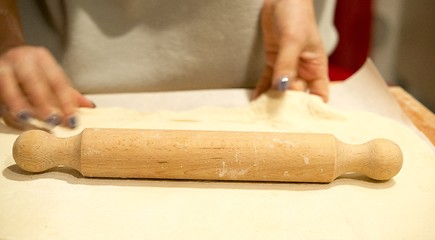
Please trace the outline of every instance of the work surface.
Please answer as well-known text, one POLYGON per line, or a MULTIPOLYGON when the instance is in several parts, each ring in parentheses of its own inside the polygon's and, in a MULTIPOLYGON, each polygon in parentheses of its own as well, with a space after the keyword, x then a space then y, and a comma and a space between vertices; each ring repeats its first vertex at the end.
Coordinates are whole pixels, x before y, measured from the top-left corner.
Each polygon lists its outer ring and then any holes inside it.
POLYGON ((396 99, 402 109, 408 117, 419 130, 431 141, 434 146, 435 144, 435 115, 428 109, 412 96, 408 93, 402 88, 397 86, 389 87, 389 90, 396 99))
MULTIPOLYGON (((26 174, 14 165, 10 150, 18 132, 4 127, 0 128, 1 153, 0 200, 0 239, 201 239, 435 239, 435 230, 432 226, 435 219, 435 156, 430 143, 416 136, 411 127, 397 130, 368 128, 372 136, 392 137, 403 148, 405 159, 403 169, 394 179, 384 182, 374 182, 367 178, 352 174, 343 177, 330 184, 290 184, 176 181, 97 179, 86 179, 74 172, 60 168, 50 172, 34 175, 26 174), (407 138, 397 139, 399 133, 406 133, 407 138), (418 143, 412 149, 405 146, 414 142, 418 143)), ((145 96, 126 96, 126 100, 149 111, 155 111, 159 107, 185 110, 208 101, 215 97, 226 106, 241 106, 247 103, 246 91, 230 90, 191 93, 187 95, 183 93, 161 94, 156 105, 155 93, 145 96)), ((357 98, 362 95, 336 87, 330 102, 340 109, 358 107, 357 98), (351 107, 343 103, 337 95, 352 94, 356 97, 349 100, 351 107)), ((373 106, 382 104, 374 100, 358 108, 372 111, 402 123, 391 122, 391 129, 397 124, 409 124, 400 109, 390 105, 387 111, 378 110, 373 106)), ((91 96, 99 106, 122 103, 123 96, 112 96, 116 103, 107 101, 107 96, 91 96)), ((352 143, 365 139, 352 139, 360 129, 349 129, 349 134, 338 132, 338 137, 352 143)), ((128 122, 130 116, 143 117, 140 113, 131 112, 125 115, 111 117, 128 122)), ((307 126, 307 130, 328 131, 326 122, 324 126, 307 126)), ((93 116, 89 115, 82 123, 91 127, 90 120, 93 116)), ((360 74, 365 78, 372 78, 371 71, 360 74)), ((101 126, 110 126, 110 120, 106 120, 101 126)))

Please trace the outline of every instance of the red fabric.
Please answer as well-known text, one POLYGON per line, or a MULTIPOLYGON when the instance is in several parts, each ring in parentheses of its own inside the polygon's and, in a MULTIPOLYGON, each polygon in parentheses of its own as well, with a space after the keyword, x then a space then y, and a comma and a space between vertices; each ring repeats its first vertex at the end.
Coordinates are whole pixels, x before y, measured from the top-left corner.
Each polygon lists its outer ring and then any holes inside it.
POLYGON ((329 60, 329 76, 331 80, 344 80, 350 76, 362 66, 368 56, 372 29, 372 0, 357 1, 341 0, 337 0, 335 19, 335 24, 339 34, 339 41, 336 49, 330 57, 329 60))

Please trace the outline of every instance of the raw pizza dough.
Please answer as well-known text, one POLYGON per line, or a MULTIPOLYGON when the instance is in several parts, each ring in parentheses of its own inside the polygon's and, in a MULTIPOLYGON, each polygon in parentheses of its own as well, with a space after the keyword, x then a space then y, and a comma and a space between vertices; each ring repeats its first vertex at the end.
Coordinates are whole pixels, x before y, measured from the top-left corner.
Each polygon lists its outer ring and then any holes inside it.
POLYGON ((416 136, 411 130, 397 122, 366 112, 346 112, 336 110, 325 104, 317 97, 299 92, 288 92, 282 96, 275 93, 268 93, 246 107, 234 108, 205 107, 183 112, 162 111, 153 113, 145 113, 124 109, 80 109, 81 126, 75 130, 56 128, 53 134, 63 137, 77 134, 83 127, 227 130, 331 133, 344 142, 358 144, 380 137, 392 140, 400 146, 405 157, 402 171, 392 180, 385 182, 375 182, 359 175, 349 174, 329 184, 291 184, 130 180, 108 179, 85 179, 72 170, 59 169, 42 174, 28 175, 16 167, 11 156, 11 149, 18 132, 4 127, 0 128, 2 175, 0 179, 0 238, 13 239, 31 238, 36 239, 168 239, 386 239, 433 239, 435 235, 433 224, 435 220, 435 156, 433 148, 416 136))

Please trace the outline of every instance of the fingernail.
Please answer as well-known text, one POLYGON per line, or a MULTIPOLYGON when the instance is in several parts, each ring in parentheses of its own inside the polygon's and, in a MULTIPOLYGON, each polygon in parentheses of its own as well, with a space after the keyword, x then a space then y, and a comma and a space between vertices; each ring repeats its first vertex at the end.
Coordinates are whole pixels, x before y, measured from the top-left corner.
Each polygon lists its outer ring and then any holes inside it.
POLYGON ((22 122, 26 122, 30 119, 31 115, 28 111, 21 111, 23 112, 19 112, 17 115, 17 118, 22 122))
POLYGON ((55 114, 52 115, 44 121, 47 123, 51 125, 52 126, 56 126, 60 124, 61 122, 61 117, 59 115, 55 114))
POLYGON ((279 91, 285 91, 287 90, 290 83, 290 79, 286 76, 283 76, 279 78, 279 81, 278 86, 277 86, 279 91))
POLYGON ((94 102, 90 101, 91 105, 92 103, 92 108, 96 108, 96 104, 94 102))
POLYGON ((68 122, 68 126, 71 128, 76 128, 77 126, 77 118, 74 116, 69 117, 67 120, 68 122))

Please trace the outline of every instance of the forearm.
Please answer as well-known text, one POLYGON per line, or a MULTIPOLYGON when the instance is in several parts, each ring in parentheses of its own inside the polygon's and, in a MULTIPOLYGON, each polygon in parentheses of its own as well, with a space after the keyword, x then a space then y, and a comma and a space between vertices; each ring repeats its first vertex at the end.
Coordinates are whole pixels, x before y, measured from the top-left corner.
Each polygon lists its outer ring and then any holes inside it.
POLYGON ((15 0, 0 0, 0 54, 5 53, 8 49, 24 44, 24 39, 20 20, 17 5, 15 0))

